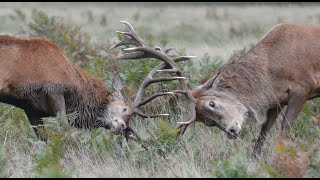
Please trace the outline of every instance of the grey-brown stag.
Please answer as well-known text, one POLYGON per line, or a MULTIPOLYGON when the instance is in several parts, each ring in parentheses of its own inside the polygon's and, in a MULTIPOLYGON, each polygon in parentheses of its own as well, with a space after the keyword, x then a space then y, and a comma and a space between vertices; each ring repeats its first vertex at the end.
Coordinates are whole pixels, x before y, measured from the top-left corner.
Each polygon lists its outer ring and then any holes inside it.
POLYGON ((320 96, 320 52, 319 54, 320 42, 316 39, 320 39, 320 25, 312 24, 279 24, 270 30, 256 45, 237 60, 224 65, 217 73, 208 79, 205 83, 198 87, 193 91, 193 95, 197 100, 197 118, 208 126, 217 125, 232 137, 237 137, 239 134, 244 121, 249 121, 254 122, 262 126, 260 134, 254 146, 252 155, 257 157, 260 153, 268 132, 286 105, 287 107, 283 117, 281 127, 281 135, 286 136, 294 121, 297 117, 303 106, 306 101, 320 96))

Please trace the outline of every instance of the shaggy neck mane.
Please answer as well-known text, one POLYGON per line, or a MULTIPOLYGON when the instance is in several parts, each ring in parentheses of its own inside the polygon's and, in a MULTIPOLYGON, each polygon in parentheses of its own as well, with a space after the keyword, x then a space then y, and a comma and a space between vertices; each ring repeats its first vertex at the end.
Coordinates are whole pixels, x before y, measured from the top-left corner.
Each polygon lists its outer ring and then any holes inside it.
POLYGON ((237 97, 242 97, 243 95, 248 96, 254 95, 260 93, 260 90, 258 90, 257 86, 264 86, 263 80, 262 80, 256 77, 261 77, 262 70, 252 62, 244 61, 239 60, 238 62, 234 62, 223 67, 220 71, 219 77, 219 81, 217 85, 217 89, 222 90, 226 89, 237 97))
POLYGON ((67 113, 77 112, 78 113, 77 117, 74 122, 74 126, 81 128, 91 128, 95 127, 98 122, 96 122, 98 116, 102 114, 106 106, 109 102, 113 100, 113 96, 107 89, 104 85, 103 81, 99 79, 94 77, 90 77, 84 73, 84 78, 82 81, 82 85, 79 89, 75 90, 74 94, 70 94, 70 97, 66 98, 67 104, 67 113))

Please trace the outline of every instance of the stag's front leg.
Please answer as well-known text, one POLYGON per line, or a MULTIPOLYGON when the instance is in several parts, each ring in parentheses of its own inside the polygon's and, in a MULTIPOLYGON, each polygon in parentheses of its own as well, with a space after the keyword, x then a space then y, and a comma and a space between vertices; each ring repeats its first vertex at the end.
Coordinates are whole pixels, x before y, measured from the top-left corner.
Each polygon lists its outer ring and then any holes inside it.
POLYGON ((64 119, 64 125, 68 125, 68 123, 66 115, 66 108, 64 96, 63 94, 48 94, 47 96, 48 104, 51 110, 51 113, 55 116, 59 116, 57 115, 61 114, 63 119, 64 119))
POLYGON ((293 94, 291 95, 290 95, 288 103, 286 112, 283 118, 281 129, 281 136, 283 137, 287 137, 287 131, 290 129, 293 122, 297 117, 299 114, 299 113, 303 107, 304 104, 307 99, 308 96, 304 95, 297 94, 293 94))
POLYGON ((42 127, 38 127, 36 126, 43 125, 43 123, 41 119, 43 114, 43 113, 37 111, 33 109, 27 109, 29 110, 25 110, 25 112, 31 125, 32 125, 35 132, 39 140, 44 141, 48 140, 47 139, 47 138, 40 134, 38 130, 38 128, 44 128, 42 127))
POLYGON ((268 110, 267 114, 267 118, 266 122, 262 125, 260 134, 257 141, 255 143, 252 154, 251 156, 254 158, 258 158, 258 157, 261 153, 261 149, 263 145, 266 138, 267 134, 273 125, 277 118, 280 112, 282 111, 283 107, 284 106, 279 106, 281 107, 276 107, 269 110, 268 110))

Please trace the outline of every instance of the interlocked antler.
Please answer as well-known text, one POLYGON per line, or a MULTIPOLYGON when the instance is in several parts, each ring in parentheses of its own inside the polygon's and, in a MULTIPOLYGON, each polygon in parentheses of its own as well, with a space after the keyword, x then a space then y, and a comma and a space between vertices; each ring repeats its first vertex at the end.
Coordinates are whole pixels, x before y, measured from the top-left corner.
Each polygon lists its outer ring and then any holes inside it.
POLYGON ((173 58, 170 58, 167 54, 172 48, 162 50, 160 47, 152 48, 147 45, 136 33, 132 25, 124 20, 120 22, 124 24, 129 28, 130 32, 126 32, 116 31, 123 35, 124 39, 120 42, 111 47, 110 49, 124 45, 133 45, 137 47, 135 47, 124 49, 126 53, 115 59, 121 60, 125 59, 129 60, 131 59, 154 58, 158 59, 164 62, 156 67, 149 73, 140 86, 133 104, 133 112, 138 115, 144 118, 153 118, 161 116, 166 116, 170 114, 159 114, 149 115, 145 114, 139 110, 140 106, 144 105, 152 100, 157 97, 177 93, 184 94, 188 101, 188 103, 191 114, 186 120, 188 121, 178 122, 178 127, 176 127, 180 129, 178 136, 183 135, 186 129, 190 124, 195 122, 196 118, 196 101, 187 86, 185 77, 183 77, 183 73, 180 69, 176 62, 189 60, 195 56, 181 56, 173 58), (163 81, 170 81, 172 80, 178 80, 180 85, 181 90, 177 90, 170 92, 159 93, 152 96, 143 100, 142 98, 145 90, 150 84, 163 81), (176 73, 177 76, 173 77, 152 78, 159 72, 165 72, 176 73))

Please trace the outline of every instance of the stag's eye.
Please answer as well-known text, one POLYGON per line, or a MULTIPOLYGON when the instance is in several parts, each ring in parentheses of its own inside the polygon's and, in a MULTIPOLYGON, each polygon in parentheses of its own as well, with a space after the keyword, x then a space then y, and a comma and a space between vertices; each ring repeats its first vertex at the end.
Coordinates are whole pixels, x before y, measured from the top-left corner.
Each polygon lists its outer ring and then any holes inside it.
POLYGON ((210 105, 213 109, 215 106, 215 104, 212 100, 209 104, 209 107, 210 105))
POLYGON ((126 112, 127 110, 127 108, 123 108, 123 112, 126 112))

